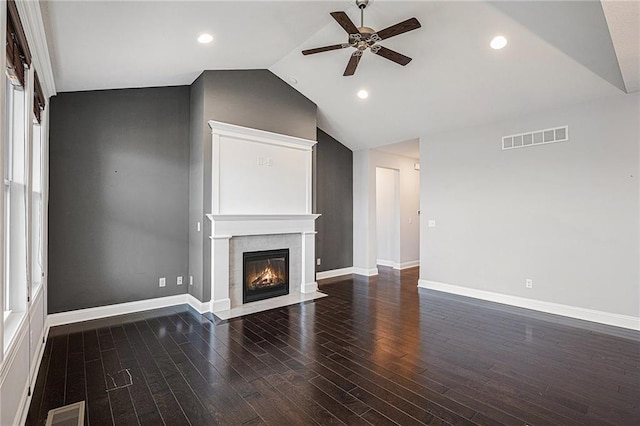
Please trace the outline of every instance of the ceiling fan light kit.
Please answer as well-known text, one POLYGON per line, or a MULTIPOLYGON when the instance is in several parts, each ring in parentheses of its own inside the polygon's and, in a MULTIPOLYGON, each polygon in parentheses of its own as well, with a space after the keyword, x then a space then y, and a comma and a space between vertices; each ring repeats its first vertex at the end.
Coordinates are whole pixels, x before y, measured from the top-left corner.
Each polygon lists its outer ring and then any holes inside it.
POLYGON ((352 47, 357 50, 353 52, 343 75, 348 76, 354 75, 359 62, 364 52, 368 49, 373 53, 392 61, 402 66, 406 65, 413 59, 378 44, 375 44, 384 40, 421 27, 420 23, 415 17, 378 31, 364 25, 364 10, 367 6, 370 0, 356 0, 356 4, 360 10, 361 18, 360 27, 356 27, 344 11, 340 11, 329 13, 348 34, 348 41, 345 43, 310 49, 302 51, 302 55, 307 55, 352 47))

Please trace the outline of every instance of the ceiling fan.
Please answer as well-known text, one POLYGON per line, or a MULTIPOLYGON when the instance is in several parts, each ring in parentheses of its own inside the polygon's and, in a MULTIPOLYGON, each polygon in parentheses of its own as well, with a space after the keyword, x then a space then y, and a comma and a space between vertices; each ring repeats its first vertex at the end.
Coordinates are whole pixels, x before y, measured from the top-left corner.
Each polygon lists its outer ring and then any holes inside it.
POLYGON ((356 49, 352 54, 343 75, 348 76, 354 75, 359 62, 364 52, 368 49, 373 53, 404 66, 406 65, 413 59, 375 43, 421 27, 419 21, 414 17, 379 31, 364 26, 364 10, 367 6, 370 0, 356 0, 356 4, 360 10, 361 14, 361 26, 357 28, 344 11, 340 11, 329 13, 342 27, 349 35, 347 43, 326 46, 302 51, 302 55, 307 55, 351 47, 356 49))

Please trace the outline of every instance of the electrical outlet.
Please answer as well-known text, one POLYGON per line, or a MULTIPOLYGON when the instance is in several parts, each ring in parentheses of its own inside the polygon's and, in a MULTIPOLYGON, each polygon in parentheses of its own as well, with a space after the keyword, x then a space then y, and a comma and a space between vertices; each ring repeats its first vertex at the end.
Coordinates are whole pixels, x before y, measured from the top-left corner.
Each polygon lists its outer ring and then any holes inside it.
POLYGON ((189 279, 189 283, 192 287, 193 283, 193 276, 190 276, 189 279))
POLYGON ((177 285, 182 285, 183 283, 183 278, 182 276, 178 276, 177 279, 177 285))
POLYGON ((526 279, 525 283, 526 287, 527 288, 531 289, 533 287, 533 283, 532 279, 526 279))
POLYGON ((321 258, 317 258, 317 266, 320 266, 321 264, 321 258))
POLYGON ((165 287, 166 285, 166 279, 167 278, 163 277, 159 279, 159 287, 165 287))

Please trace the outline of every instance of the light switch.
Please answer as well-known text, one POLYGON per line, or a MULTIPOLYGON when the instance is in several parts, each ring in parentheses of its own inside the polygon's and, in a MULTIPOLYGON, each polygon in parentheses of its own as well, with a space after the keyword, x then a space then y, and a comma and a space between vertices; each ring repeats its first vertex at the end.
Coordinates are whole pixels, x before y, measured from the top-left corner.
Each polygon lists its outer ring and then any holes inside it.
POLYGON ((435 227, 436 225, 436 221, 432 219, 429 219, 428 222, 428 227, 435 227))

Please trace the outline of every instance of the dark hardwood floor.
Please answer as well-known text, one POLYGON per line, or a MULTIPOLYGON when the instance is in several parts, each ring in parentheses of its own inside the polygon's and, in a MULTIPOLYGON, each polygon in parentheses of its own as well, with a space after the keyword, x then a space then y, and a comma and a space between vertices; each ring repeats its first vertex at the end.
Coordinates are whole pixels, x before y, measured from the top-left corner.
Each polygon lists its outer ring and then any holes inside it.
POLYGON ((330 297, 216 324, 184 306, 54 328, 50 332, 28 416, 27 425, 43 425, 49 409, 86 399, 88 424, 210 425, 255 424, 286 425, 323 424, 388 424, 629 425, 640 425, 640 334, 635 332, 607 333, 605 327, 574 327, 555 317, 416 288, 417 268, 400 273, 383 268, 379 277, 368 280, 356 278, 320 285, 330 297))

